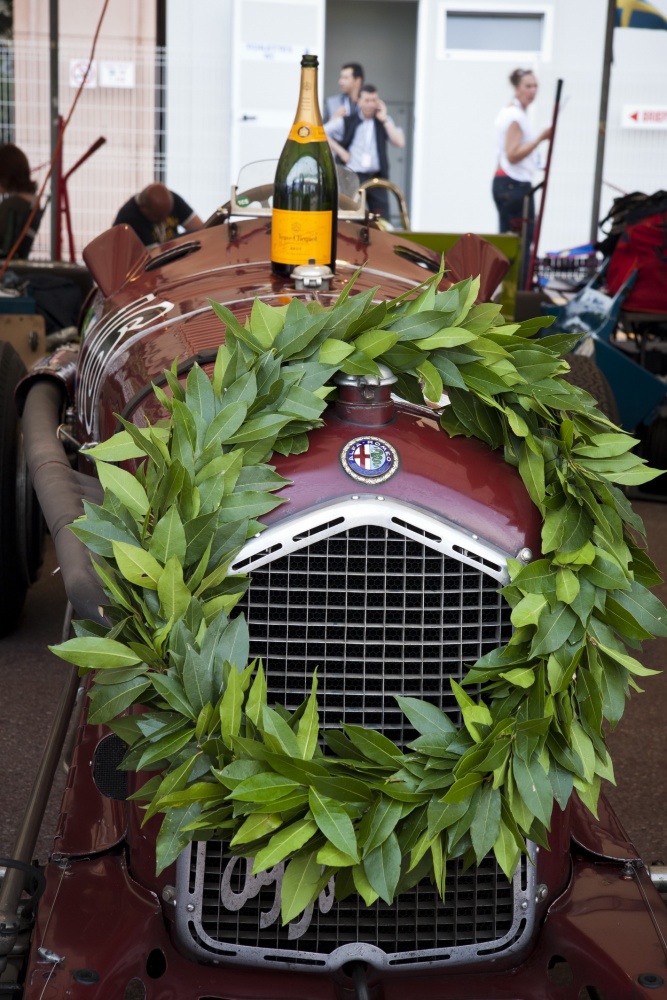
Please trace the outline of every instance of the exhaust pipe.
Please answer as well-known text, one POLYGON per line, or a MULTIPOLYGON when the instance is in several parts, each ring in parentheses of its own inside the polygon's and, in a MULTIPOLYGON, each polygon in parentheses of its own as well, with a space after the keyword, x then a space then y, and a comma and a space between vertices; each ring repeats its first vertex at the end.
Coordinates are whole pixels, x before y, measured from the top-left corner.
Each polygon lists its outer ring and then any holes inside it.
POLYGON ((64 402, 64 385, 55 378, 35 380, 29 387, 23 405, 22 425, 25 456, 35 491, 54 542, 58 561, 62 573, 67 596, 77 616, 105 623, 101 608, 106 601, 99 579, 93 569, 90 552, 67 527, 83 513, 83 499, 100 503, 104 493, 98 480, 73 470, 57 432, 61 422, 61 413, 64 402))

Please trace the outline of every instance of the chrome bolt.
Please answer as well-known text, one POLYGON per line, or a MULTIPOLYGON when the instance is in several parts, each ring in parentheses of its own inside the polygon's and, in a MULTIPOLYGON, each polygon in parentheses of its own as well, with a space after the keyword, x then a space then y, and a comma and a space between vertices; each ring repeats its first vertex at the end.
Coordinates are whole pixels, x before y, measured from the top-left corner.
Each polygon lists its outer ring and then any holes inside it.
POLYGON ((62 956, 53 951, 43 947, 39 947, 37 950, 41 961, 46 963, 61 964, 64 960, 64 956, 62 956))
POLYGON ((521 904, 521 909, 523 910, 527 910, 528 908, 528 902, 524 900, 521 904))
POLYGON ((162 897, 163 901, 171 905, 175 906, 177 902, 176 891, 175 887, 171 885, 166 885, 162 891, 162 897))
POLYGON ((536 904, 546 899, 548 894, 548 888, 546 884, 541 883, 536 886, 536 891, 535 898, 536 904))
POLYGON ((194 912, 195 910, 195 905, 191 903, 187 903, 186 908, 187 912, 194 912))
POLYGON ((531 548, 525 547, 519 551, 517 557, 518 561, 525 563, 529 563, 533 558, 533 554, 531 548))

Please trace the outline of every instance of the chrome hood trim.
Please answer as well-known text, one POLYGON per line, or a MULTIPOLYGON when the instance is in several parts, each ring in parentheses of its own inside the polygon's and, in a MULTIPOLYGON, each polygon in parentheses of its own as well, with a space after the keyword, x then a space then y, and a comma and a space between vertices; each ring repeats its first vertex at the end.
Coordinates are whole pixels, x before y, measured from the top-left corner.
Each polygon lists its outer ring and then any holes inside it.
POLYGON ((269 527, 248 541, 230 567, 230 573, 237 575, 249 573, 267 563, 311 544, 315 541, 359 526, 374 525, 392 530, 489 575, 502 586, 509 583, 507 560, 512 556, 462 528, 413 505, 389 497, 352 495, 295 515, 269 527))

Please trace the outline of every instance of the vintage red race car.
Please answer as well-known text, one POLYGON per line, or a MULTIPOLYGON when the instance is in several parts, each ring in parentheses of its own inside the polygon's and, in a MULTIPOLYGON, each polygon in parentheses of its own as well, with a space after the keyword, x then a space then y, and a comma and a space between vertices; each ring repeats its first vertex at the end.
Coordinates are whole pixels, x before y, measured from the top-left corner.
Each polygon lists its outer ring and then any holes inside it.
MULTIPOLYGON (((74 670, 49 745, 41 789, 27 813, 15 862, 7 864, 0 897, 0 994, 34 1000, 65 998, 220 1000, 452 998, 526 1000, 660 996, 667 988, 667 912, 649 873, 604 798, 596 822, 576 797, 553 814, 548 851, 534 843, 509 882, 492 855, 466 871, 461 858, 449 862, 445 900, 426 880, 387 904, 380 900, 367 908, 356 895, 338 903, 327 889, 304 915, 282 927, 279 916, 281 864, 260 876, 216 839, 194 842, 159 877, 155 875, 155 818, 142 828, 140 804, 128 798, 138 779, 117 767, 126 747, 106 726, 89 724, 82 708, 51 859, 42 871, 29 864, 45 789, 56 762, 79 682, 74 670)), ((236 561, 253 579, 241 605, 248 620, 252 653, 267 664, 271 696, 294 707, 308 695, 308 674, 318 664, 325 724, 337 725, 339 718, 371 725, 401 744, 405 736, 393 694, 427 698, 461 720, 448 681, 511 635, 510 609, 497 590, 508 580, 507 560, 540 552, 540 518, 515 469, 481 442, 442 434, 435 410, 391 397, 391 382, 347 375, 304 454, 272 458, 277 472, 292 482, 281 494, 290 500, 266 517, 266 531, 248 542, 236 561), (381 447, 399 470, 382 480, 367 476, 369 449, 381 447)), ((330 305, 360 266, 355 293, 378 286, 377 299, 387 299, 414 288, 441 264, 437 255, 363 217, 339 220, 337 272, 331 280, 312 268, 297 282, 271 276, 268 221, 263 215, 239 217, 226 207, 201 231, 148 251, 124 225, 105 232, 86 248, 85 261, 98 287, 87 306, 80 343, 63 347, 22 380, 18 392, 25 451, 76 616, 95 618, 103 598, 87 552, 66 527, 81 513, 81 498, 99 499, 100 489, 84 447, 110 438, 118 428, 117 414, 141 426, 164 415, 151 385, 166 385, 163 372, 176 357, 181 380, 196 362, 210 372, 224 331, 208 300, 223 303, 243 322, 256 298, 275 305, 295 297, 330 305)), ((452 280, 482 272, 482 301, 491 296, 505 267, 501 254, 468 236, 446 258, 452 280)))

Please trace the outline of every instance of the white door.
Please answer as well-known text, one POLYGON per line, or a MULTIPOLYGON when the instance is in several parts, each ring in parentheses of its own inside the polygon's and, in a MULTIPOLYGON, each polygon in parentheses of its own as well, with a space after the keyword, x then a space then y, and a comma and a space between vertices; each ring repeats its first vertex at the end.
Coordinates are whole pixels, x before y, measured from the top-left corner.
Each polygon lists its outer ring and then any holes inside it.
MULTIPOLYGON (((306 52, 320 56, 320 102, 322 91, 326 0, 234 0, 231 146, 231 178, 235 185, 241 168, 253 161, 275 159, 279 156, 294 118, 299 94, 301 56, 306 52)), ((263 182, 273 181, 272 173, 263 182)))

